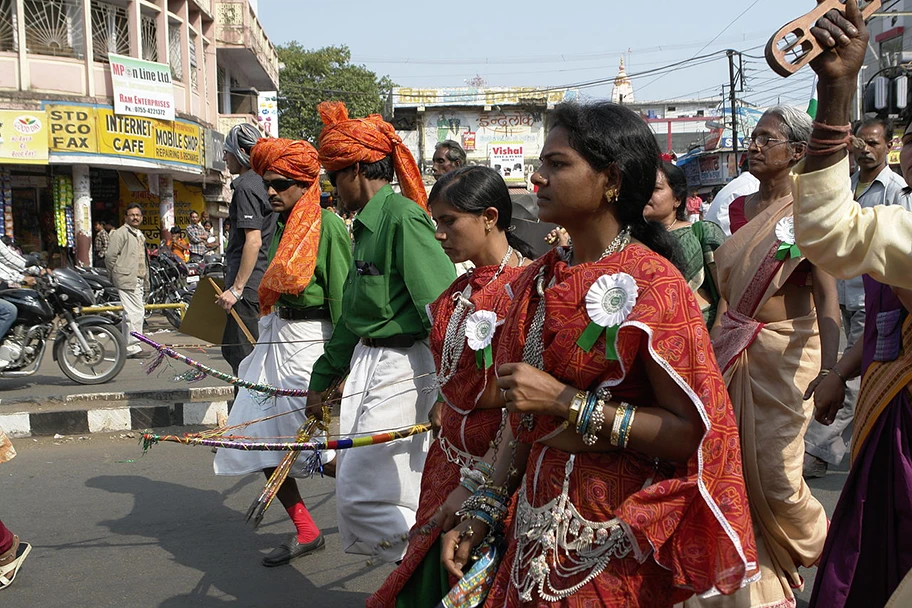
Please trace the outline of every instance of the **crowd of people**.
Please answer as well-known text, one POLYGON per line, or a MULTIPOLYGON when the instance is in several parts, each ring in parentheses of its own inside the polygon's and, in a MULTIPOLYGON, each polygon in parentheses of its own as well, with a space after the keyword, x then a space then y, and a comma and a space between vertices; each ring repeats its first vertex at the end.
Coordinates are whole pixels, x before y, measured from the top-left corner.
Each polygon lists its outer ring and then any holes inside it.
MULTIPOLYGON (((539 258, 513 231, 512 202, 506 184, 495 170, 467 164, 456 142, 441 142, 432 161, 436 181, 428 196, 415 160, 392 126, 377 115, 352 119, 341 101, 318 105, 324 127, 317 144, 261 136, 252 125, 236 125, 226 137, 225 160, 234 178, 222 308, 229 312, 222 353, 236 375, 252 383, 306 390, 308 396, 264 399, 245 389, 238 390, 227 424, 261 438, 295 437, 309 420, 326 422, 333 403, 339 406, 339 435, 352 438, 429 421, 435 430, 387 443, 300 456, 276 492, 295 530, 262 564, 277 567, 325 548, 325 538, 304 504, 295 479, 319 473, 335 477, 338 529, 344 551, 398 564, 366 604, 371 607, 496 606, 651 606, 794 607, 804 568, 819 567, 811 606, 910 606, 912 550, 903 539, 912 526, 912 407, 911 196, 904 180, 885 163, 892 124, 877 118, 850 125, 848 115, 868 37, 856 0, 847 1, 844 12, 829 11, 811 31, 825 52, 811 64, 820 79, 817 117, 784 105, 766 110, 747 140, 749 178, 735 180, 702 209, 680 168, 662 155, 648 126, 631 110, 608 102, 557 105, 533 182, 541 220, 561 226, 551 235, 558 245, 539 258), (839 463, 848 452, 853 466, 831 522, 805 482, 839 463), (351 227, 321 200, 320 173, 324 172, 351 227), (858 167, 849 187, 849 155, 858 167), (850 342, 840 356, 840 330, 850 342), (860 375, 860 391, 847 388, 860 375)), ((264 474, 273 479, 284 453, 218 449, 213 466, 218 475, 264 474)), ((0 524, 0 588, 10 583, 28 550, 0 524)), ((203 255, 212 243, 193 215, 186 245, 190 256, 203 255)), ((900 160, 907 181, 912 179, 912 125, 900 160)), ((111 235, 108 252, 132 234, 129 208, 126 228, 111 235)))

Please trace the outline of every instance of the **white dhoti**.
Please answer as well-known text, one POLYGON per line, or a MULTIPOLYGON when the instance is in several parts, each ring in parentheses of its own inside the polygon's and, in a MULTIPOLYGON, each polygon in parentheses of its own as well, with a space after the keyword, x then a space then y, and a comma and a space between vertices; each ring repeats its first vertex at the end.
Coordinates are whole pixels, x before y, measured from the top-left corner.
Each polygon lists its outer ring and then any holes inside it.
MULTIPOLYGON (((239 367, 239 377, 250 382, 283 388, 308 389, 313 364, 322 355, 324 344, 332 335, 333 325, 327 320, 285 321, 273 313, 259 319, 259 340, 252 353, 243 360, 239 367)), ((240 425, 252 420, 273 416, 275 417, 240 428, 230 434, 273 441, 294 441, 299 429, 306 420, 306 397, 272 397, 245 389, 240 390, 228 418, 228 426, 240 425)), ((241 475, 279 466, 287 452, 219 449, 212 466, 217 475, 241 475)), ((302 452, 289 475, 296 477, 309 476, 311 452, 302 452)), ((333 457, 334 453, 322 452, 321 457, 324 463, 333 457)))
MULTIPOLYGON (((429 433, 383 444, 337 452, 337 489, 336 500, 340 535, 344 552, 377 556, 389 563, 401 559, 406 549, 405 541, 384 549, 379 547, 380 541, 396 539, 407 534, 415 522, 420 493, 421 476, 430 440, 429 433)), ((425 422, 437 395, 424 391, 434 383, 434 361, 427 342, 420 342, 407 349, 356 346, 344 390, 340 419, 340 435, 345 436, 362 436, 425 422)))

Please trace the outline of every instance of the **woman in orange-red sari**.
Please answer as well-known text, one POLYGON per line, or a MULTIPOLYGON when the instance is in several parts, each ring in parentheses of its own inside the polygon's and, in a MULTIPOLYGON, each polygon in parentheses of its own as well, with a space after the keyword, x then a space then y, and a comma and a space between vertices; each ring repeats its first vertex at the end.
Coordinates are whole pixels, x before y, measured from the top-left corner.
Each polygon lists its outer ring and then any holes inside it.
POLYGON ((437 224, 437 238, 453 263, 471 261, 475 267, 455 281, 428 309, 431 323, 430 343, 438 372, 439 400, 435 412, 439 413, 440 434, 430 448, 423 472, 419 507, 406 554, 401 564, 366 604, 370 607, 423 607, 436 605, 452 586, 441 566, 438 539, 447 515, 440 513, 448 496, 460 483, 461 469, 473 467, 486 453, 500 426, 504 404, 494 382, 493 349, 500 335, 496 327, 502 321, 510 302, 505 286, 519 274, 529 250, 527 245, 510 234, 512 204, 506 184, 497 172, 487 167, 473 166, 458 169, 446 174, 437 181, 429 197, 429 208, 437 224), (491 323, 491 345, 478 350, 469 333, 486 314, 491 323))
POLYGON ((538 187, 540 219, 564 226, 573 244, 550 252, 529 266, 509 287, 514 301, 502 328, 496 359, 499 386, 511 414, 488 484, 463 505, 466 519, 442 540, 442 559, 452 574, 462 574, 473 550, 505 510, 491 507, 496 486, 506 483, 512 468, 525 472, 514 498, 513 525, 506 530, 507 548, 484 606, 666 607, 698 593, 734 593, 757 571, 734 416, 710 346, 708 332, 692 292, 670 259, 678 258, 674 240, 660 224, 645 221, 642 210, 653 192, 660 155, 651 132, 638 116, 619 105, 558 105, 533 181, 538 187))

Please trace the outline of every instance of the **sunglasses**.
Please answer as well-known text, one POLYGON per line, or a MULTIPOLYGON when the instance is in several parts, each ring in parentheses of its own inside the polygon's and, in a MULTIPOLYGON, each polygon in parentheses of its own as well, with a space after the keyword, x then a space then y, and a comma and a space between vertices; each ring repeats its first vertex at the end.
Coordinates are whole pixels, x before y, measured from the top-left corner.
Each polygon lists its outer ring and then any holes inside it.
POLYGON ((277 179, 269 180, 263 179, 263 185, 267 191, 271 188, 277 192, 283 192, 297 183, 296 180, 290 179, 277 179))

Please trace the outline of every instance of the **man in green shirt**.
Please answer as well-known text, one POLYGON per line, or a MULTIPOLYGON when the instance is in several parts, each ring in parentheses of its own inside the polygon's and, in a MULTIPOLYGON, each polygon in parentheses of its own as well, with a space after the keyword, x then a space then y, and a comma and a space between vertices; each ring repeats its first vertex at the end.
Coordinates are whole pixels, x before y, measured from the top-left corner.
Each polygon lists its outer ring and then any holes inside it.
MULTIPOLYGON (((307 409, 313 415, 319 415, 325 391, 333 381, 348 373, 340 413, 340 433, 344 436, 368 435, 384 430, 426 422, 436 397, 433 390, 435 366, 427 341, 430 325, 425 308, 455 279, 455 269, 434 237, 435 227, 426 211, 427 198, 415 161, 392 127, 378 116, 349 121, 343 104, 326 102, 318 107, 325 124, 320 140, 319 157, 345 208, 358 213, 353 222, 354 260, 343 295, 342 316, 322 356, 314 366, 307 409), (390 185, 395 168, 404 196, 395 193, 390 185)), ((337 455, 337 506, 340 535, 345 552, 376 555, 389 562, 401 559, 406 544, 402 541, 415 521, 420 489, 420 478, 430 438, 425 434, 381 445, 341 451, 337 455)))
MULTIPOLYGON (((262 139, 251 149, 251 169, 261 176, 271 206, 278 218, 268 251, 269 265, 259 285, 259 302, 264 315, 259 322, 259 340, 252 353, 240 363, 239 375, 252 383, 307 390, 311 371, 341 314, 343 288, 351 262, 350 240, 344 222, 333 213, 320 208, 319 165, 316 150, 306 142, 281 139, 262 139)), ((227 421, 230 427, 240 426, 244 435, 275 442, 295 436, 306 418, 301 397, 282 396, 271 398, 241 388, 227 421)), ((297 532, 262 560, 265 566, 278 566, 324 547, 325 541, 302 500, 294 477, 308 476, 322 467, 323 462, 334 455, 325 453, 300 457, 279 489, 277 496, 295 525, 297 532)), ((286 454, 282 452, 223 450, 218 451, 214 463, 215 473, 221 475, 240 475, 261 471, 269 478, 286 454)))

